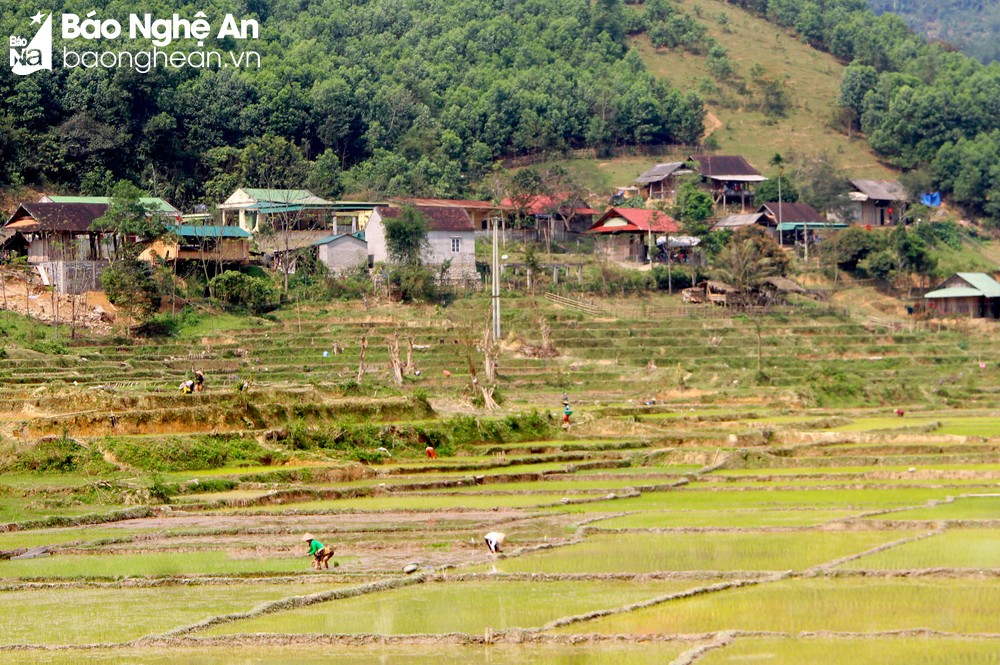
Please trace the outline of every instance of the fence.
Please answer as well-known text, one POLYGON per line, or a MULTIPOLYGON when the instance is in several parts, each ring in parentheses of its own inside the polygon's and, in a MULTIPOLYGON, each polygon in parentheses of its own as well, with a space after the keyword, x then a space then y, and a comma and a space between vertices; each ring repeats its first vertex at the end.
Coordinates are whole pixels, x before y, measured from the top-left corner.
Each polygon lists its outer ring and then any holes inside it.
POLYGON ((80 294, 90 291, 97 291, 102 289, 100 276, 110 263, 104 261, 50 261, 37 265, 44 284, 53 286, 59 294, 80 294))
POLYGON ((667 144, 652 144, 650 145, 629 145, 560 150, 553 150, 507 158, 502 161, 504 168, 518 168, 554 160, 614 158, 632 156, 673 156, 681 161, 693 154, 707 154, 715 151, 701 145, 667 144))

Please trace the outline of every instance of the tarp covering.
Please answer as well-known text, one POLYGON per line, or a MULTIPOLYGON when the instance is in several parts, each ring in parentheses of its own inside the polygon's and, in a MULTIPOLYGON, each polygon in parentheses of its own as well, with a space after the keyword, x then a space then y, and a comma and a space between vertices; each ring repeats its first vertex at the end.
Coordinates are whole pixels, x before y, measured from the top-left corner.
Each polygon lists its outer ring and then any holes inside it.
POLYGON ((940 207, 941 203, 941 196, 940 192, 929 192, 921 194, 921 203, 930 207, 940 207))

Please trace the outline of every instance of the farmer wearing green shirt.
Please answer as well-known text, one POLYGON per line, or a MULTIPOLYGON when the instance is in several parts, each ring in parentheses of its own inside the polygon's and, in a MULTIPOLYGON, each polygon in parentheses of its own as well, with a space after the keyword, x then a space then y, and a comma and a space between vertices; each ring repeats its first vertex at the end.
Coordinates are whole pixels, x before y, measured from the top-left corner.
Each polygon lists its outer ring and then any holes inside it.
POLYGON ((309 549, 307 555, 314 557, 313 567, 318 570, 322 568, 329 569, 329 560, 334 554, 334 549, 332 546, 326 547, 310 533, 306 533, 303 537, 303 541, 309 543, 309 549))

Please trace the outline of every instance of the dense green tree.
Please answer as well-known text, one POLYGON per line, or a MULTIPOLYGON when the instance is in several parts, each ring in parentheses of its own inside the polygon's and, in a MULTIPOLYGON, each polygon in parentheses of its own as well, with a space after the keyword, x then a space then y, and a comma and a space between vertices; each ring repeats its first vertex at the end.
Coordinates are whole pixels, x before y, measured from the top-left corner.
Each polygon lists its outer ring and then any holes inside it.
POLYGON ((799 198, 798 190, 795 185, 787 176, 781 175, 776 175, 767 180, 758 184, 755 189, 754 194, 754 199, 756 203, 774 202, 779 201, 779 179, 780 181, 780 200, 787 203, 792 202, 797 202, 799 198))
MULTIPOLYGON (((528 3, 483 3, 472 0, 369 0, 349 3, 321 0, 305 5, 287 0, 259 0, 237 7, 229 0, 210 0, 199 8, 214 16, 256 7, 262 38, 248 43, 225 42, 226 48, 253 48, 263 56, 261 68, 156 69, 144 75, 126 69, 80 68, 18 78, 0 69, 0 87, 6 103, 0 114, 0 141, 5 159, 0 181, 54 184, 73 189, 98 187, 110 177, 130 180, 183 206, 228 194, 233 183, 282 179, 256 170, 252 158, 262 150, 276 153, 272 162, 300 161, 302 168, 285 169, 302 183, 323 168, 327 184, 334 172, 318 160, 329 151, 338 158, 345 185, 380 196, 397 194, 462 195, 475 188, 496 158, 530 152, 591 146, 604 150, 616 144, 694 142, 701 136, 704 109, 696 95, 684 94, 650 75, 636 52, 624 50, 624 31, 642 29, 646 21, 617 1, 538 0, 528 3)), ((179 0, 155 0, 148 10, 159 17, 187 11, 179 0)), ((115 0, 101 11, 120 19, 134 10, 115 0)), ((28 16, 20 9, 4 21, 11 35, 28 16)), ((63 9, 86 14, 85 6, 74 0, 63 9)), ((671 3, 661 2, 663 15, 676 14, 671 3)))
POLYGON ((384 221, 387 254, 394 263, 418 267, 421 263, 421 255, 427 244, 429 229, 429 223, 426 217, 413 206, 403 206, 399 215, 395 217, 387 217, 384 221))
POLYGON ((858 264, 871 254, 881 251, 886 247, 885 235, 865 229, 859 226, 852 226, 836 233, 821 244, 822 252, 841 268, 851 271, 858 269, 858 264))
POLYGON ((102 217, 95 219, 91 226, 91 230, 112 235, 116 256, 129 257, 138 257, 138 250, 132 251, 137 242, 146 242, 162 236, 168 231, 167 224, 168 220, 162 215, 153 213, 151 208, 140 201, 143 194, 136 186, 127 181, 120 181, 114 187, 111 193, 108 209, 102 217))

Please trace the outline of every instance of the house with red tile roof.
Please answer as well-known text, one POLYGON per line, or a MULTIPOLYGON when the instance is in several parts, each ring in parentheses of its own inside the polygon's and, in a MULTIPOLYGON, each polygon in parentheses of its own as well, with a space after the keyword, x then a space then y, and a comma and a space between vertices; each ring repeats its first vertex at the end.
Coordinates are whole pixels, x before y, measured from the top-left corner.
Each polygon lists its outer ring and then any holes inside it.
POLYGON ((552 195, 544 194, 534 195, 522 201, 506 198, 501 203, 501 208, 505 213, 535 218, 535 228, 548 229, 551 237, 556 237, 585 232, 592 225, 594 216, 600 214, 598 210, 592 208, 578 196, 571 193, 557 193, 552 195))
POLYGON ((644 262, 648 260, 647 248, 650 242, 655 242, 656 237, 680 232, 680 225, 667 214, 657 210, 634 208, 625 208, 613 207, 603 214, 585 233, 603 237, 598 243, 599 250, 612 260, 624 260, 644 262))

